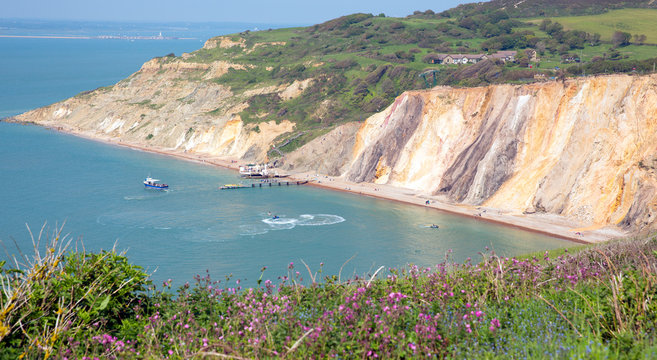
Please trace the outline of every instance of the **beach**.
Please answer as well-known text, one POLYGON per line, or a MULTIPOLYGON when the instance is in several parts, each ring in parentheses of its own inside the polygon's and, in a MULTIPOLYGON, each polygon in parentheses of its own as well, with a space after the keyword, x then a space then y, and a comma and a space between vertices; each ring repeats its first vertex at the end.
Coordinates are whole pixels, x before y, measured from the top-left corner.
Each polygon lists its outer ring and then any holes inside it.
MULTIPOLYGON (((533 232, 547 235, 582 244, 602 242, 629 235, 617 228, 593 226, 552 214, 539 213, 531 214, 515 213, 492 208, 450 203, 440 196, 422 193, 415 190, 402 188, 384 184, 365 183, 357 183, 351 182, 341 177, 330 176, 313 172, 286 172, 287 178, 293 181, 308 181, 308 185, 322 188, 405 203, 471 218, 475 220, 499 224, 533 232)), ((127 147, 138 150, 170 156, 212 166, 217 166, 238 171, 245 161, 235 158, 193 153, 178 150, 144 146, 124 142, 120 139, 108 136, 99 136, 95 133, 59 126, 51 129, 96 141, 127 147)))

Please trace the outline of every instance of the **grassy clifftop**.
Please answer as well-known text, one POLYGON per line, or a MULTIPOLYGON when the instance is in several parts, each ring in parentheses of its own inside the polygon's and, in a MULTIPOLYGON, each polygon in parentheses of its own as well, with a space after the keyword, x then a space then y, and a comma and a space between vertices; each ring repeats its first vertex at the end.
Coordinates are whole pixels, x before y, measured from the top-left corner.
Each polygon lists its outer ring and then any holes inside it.
MULTIPOLYGON (((189 63, 205 63, 224 62, 238 65, 215 77, 203 76, 204 81, 211 81, 228 87, 249 104, 240 114, 242 120, 248 123, 287 119, 297 124, 297 132, 288 136, 304 136, 281 150, 288 151, 338 123, 362 120, 388 106, 402 92, 436 85, 473 86, 497 83, 520 83, 534 80, 537 75, 547 78, 568 75, 554 68, 575 67, 574 74, 597 72, 621 72, 636 69, 640 61, 654 57, 654 47, 646 44, 656 41, 651 29, 657 28, 657 16, 643 16, 640 28, 628 28, 630 39, 622 44, 613 43, 608 31, 585 25, 617 14, 605 14, 581 18, 575 17, 555 19, 546 26, 542 19, 513 18, 509 7, 494 11, 450 11, 440 14, 429 11, 416 13, 405 18, 390 18, 383 15, 353 14, 308 27, 246 32, 211 39, 204 48, 185 56, 182 60, 189 63), (517 50, 515 63, 491 60, 465 65, 441 65, 432 63, 438 54, 491 54, 501 50, 517 50), (262 91, 266 87, 284 86, 296 82, 304 82, 298 88, 301 96, 285 97, 275 91, 262 91), (536 49, 538 59, 532 60, 525 54, 527 49, 536 49)), ((637 9, 625 9, 623 13, 625 18, 637 15, 637 9)), ((640 66, 641 71, 651 68, 649 60, 640 66)), ((278 144, 286 143, 288 138, 282 137, 278 144)))

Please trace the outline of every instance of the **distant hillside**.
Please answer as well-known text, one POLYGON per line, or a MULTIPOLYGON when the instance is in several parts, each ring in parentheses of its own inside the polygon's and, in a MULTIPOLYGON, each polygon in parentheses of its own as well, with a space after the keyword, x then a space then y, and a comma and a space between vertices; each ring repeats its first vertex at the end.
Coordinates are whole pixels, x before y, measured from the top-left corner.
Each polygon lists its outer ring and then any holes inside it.
POLYGON ((454 17, 471 16, 500 10, 504 11, 513 17, 539 17, 568 16, 600 14, 613 9, 632 8, 657 8, 657 3, 653 0, 630 0, 626 1, 610 0, 490 0, 492 1, 461 5, 440 14, 449 17, 454 17))
MULTIPOLYGON (((591 33, 597 33, 601 34, 601 39, 605 41, 611 41, 613 34, 617 31, 633 34, 647 35, 643 43, 650 44, 657 44, 657 28, 655 24, 657 17, 657 9, 628 9, 613 10, 599 15, 579 16, 557 17, 551 19, 562 24, 566 30, 579 30, 591 33)), ((653 49, 655 54, 657 50, 653 49)))
MULTIPOLYGON (((202 49, 179 56, 172 54, 149 61, 141 71, 113 86, 79 95, 76 100, 90 99, 87 110, 78 112, 76 121, 88 121, 97 114, 101 123, 108 117, 99 108, 117 117, 116 127, 131 123, 130 135, 158 146, 175 146, 192 141, 201 141, 200 125, 176 125, 172 119, 185 123, 195 116, 204 124, 226 121, 236 126, 235 133, 244 125, 245 157, 276 159, 325 134, 339 124, 363 120, 387 107, 403 92, 441 85, 464 87, 506 83, 519 84, 583 74, 651 72, 657 59, 654 46, 646 44, 654 39, 646 29, 657 29, 657 16, 643 18, 640 26, 629 32, 621 31, 617 40, 600 34, 595 27, 582 28, 575 17, 567 19, 527 18, 535 15, 534 9, 560 9, 553 14, 593 13, 625 5, 653 7, 652 1, 625 2, 604 6, 608 1, 574 1, 520 0, 514 3, 502 0, 465 5, 439 14, 432 11, 417 12, 403 19, 363 13, 348 15, 308 27, 244 32, 209 39, 202 49), (280 132, 266 131, 267 124, 274 124, 280 132), (448 55, 457 61, 440 63, 448 55), (498 52, 513 53, 508 57, 500 57, 498 52), (180 139, 174 142, 169 138, 175 133, 180 139), (166 127, 169 136, 159 135, 166 127), (126 110, 120 117, 118 109, 126 110), (151 86, 161 80, 161 86, 151 86)), ((586 17, 592 23, 603 23, 602 14, 586 17)), ((632 14, 628 13, 623 22, 632 24, 632 14)))

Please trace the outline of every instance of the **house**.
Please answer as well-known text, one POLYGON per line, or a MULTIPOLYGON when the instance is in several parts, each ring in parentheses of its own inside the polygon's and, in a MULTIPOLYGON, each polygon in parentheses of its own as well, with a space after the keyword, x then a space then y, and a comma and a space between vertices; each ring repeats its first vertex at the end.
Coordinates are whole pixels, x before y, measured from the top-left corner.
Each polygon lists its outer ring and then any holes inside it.
POLYGON ((535 50, 531 49, 525 49, 524 52, 531 63, 532 62, 538 62, 537 53, 535 50))
POLYGON ((561 56, 561 62, 564 63, 579 63, 580 61, 580 59, 578 55, 570 54, 565 54, 561 56))
POLYGON ((515 61, 515 58, 517 54, 517 51, 499 51, 489 56, 491 57, 490 58, 503 60, 501 61, 506 62, 511 62, 515 61))
POLYGON ((433 55, 431 61, 432 64, 452 64, 453 62, 451 55, 447 54, 436 54, 438 55, 433 55))
POLYGON ((433 56, 430 62, 434 64, 459 64, 476 63, 482 60, 488 59, 486 54, 438 54, 433 56))
POLYGON ((467 55, 468 61, 468 62, 473 63, 473 64, 483 60, 486 60, 488 57, 488 55, 484 54, 477 54, 475 55, 467 55))
POLYGON ((467 55, 463 55, 460 54, 456 55, 451 55, 454 64, 466 64, 468 63, 468 59, 467 55))

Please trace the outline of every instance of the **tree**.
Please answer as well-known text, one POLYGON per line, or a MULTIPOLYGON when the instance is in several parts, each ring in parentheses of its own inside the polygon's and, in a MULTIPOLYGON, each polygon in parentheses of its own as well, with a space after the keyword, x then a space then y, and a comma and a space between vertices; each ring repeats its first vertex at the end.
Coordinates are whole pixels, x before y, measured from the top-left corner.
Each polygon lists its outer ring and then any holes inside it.
POLYGON ((539 29, 543 31, 545 31, 547 27, 548 26, 553 22, 549 19, 544 19, 539 26, 539 29))
POLYGON ((502 34, 502 29, 498 26, 494 24, 487 23, 480 29, 481 35, 487 38, 498 36, 502 34))
POLYGON ((461 19, 458 24, 460 27, 465 28, 470 30, 474 30, 478 27, 478 23, 471 17, 466 17, 462 19, 461 19))
POLYGON ((590 46, 596 46, 600 44, 600 40, 601 36, 599 33, 596 33, 592 34, 588 34, 587 39, 588 42, 590 46))
POLYGON ((558 37, 563 30, 563 26, 559 23, 555 22, 550 24, 545 28, 546 33, 551 36, 554 37, 558 37))
POLYGON ((646 35, 644 34, 635 34, 634 37, 634 42, 640 45, 642 45, 645 43, 646 39, 646 35))
POLYGON ((612 36, 612 44, 617 47, 620 47, 629 45, 631 40, 632 36, 631 34, 626 32, 616 31, 612 36))

